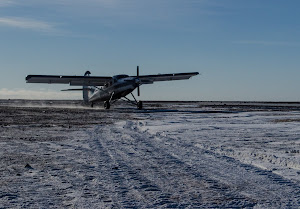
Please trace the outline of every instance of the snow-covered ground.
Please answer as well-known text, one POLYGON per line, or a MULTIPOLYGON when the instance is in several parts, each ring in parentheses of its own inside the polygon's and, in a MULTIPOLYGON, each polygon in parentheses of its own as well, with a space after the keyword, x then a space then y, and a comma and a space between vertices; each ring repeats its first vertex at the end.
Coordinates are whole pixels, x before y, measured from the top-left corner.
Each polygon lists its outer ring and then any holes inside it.
POLYGON ((170 116, 167 112, 152 116, 150 120, 140 121, 137 125, 139 130, 144 131, 166 141, 183 141, 188 144, 203 149, 208 150, 214 153, 234 158, 244 163, 253 165, 260 168, 271 171, 286 178, 296 180, 300 183, 300 112, 240 112, 242 113, 196 114, 174 113, 170 116))
POLYGON ((18 208, 22 207, 41 208, 61 207, 82 208, 208 208, 300 208, 300 110, 285 108, 278 110, 254 108, 216 107, 188 104, 158 104, 159 107, 138 111, 130 108, 126 109, 120 107, 107 111, 100 109, 78 108, 22 107, 0 106, 1 125, 0 148, 0 208, 18 208))

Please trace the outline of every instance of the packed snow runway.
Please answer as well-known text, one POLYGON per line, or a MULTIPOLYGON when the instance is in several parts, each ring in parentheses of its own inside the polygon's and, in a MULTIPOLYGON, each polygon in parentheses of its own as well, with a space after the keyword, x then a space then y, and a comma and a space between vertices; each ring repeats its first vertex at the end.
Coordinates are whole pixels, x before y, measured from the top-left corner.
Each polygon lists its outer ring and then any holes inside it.
POLYGON ((145 103, 145 110, 136 110, 130 107, 125 108, 120 105, 108 111, 98 108, 93 109, 70 102, 53 104, 48 102, 42 106, 39 102, 1 101, 0 106, 1 123, 0 150, 1 155, 0 164, 1 173, 0 208, 18 208, 22 207, 43 208, 59 207, 82 208, 226 208, 300 208, 300 104, 265 104, 241 103, 237 104, 209 103, 145 103))

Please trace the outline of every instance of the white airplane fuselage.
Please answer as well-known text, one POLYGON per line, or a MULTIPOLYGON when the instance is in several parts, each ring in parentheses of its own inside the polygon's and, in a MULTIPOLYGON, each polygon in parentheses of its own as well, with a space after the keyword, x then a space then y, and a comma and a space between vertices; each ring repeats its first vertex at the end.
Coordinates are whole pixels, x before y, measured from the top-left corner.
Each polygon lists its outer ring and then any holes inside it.
POLYGON ((108 83, 104 86, 100 88, 96 88, 92 91, 90 93, 89 98, 89 102, 105 101, 119 99, 122 97, 124 97, 129 94, 137 88, 137 84, 136 79, 132 78, 129 78, 125 77, 126 75, 119 75, 121 76, 125 76, 123 77, 125 78, 117 78, 118 76, 113 77, 112 81, 108 83))

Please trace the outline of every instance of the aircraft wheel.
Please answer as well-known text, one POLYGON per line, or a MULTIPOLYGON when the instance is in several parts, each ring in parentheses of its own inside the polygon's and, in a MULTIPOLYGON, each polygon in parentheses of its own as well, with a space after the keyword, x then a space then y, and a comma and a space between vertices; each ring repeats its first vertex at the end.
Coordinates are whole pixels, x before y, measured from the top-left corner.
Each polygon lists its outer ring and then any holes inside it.
POLYGON ((110 109, 110 105, 109 101, 105 101, 104 104, 104 108, 106 109, 110 109))
POLYGON ((142 100, 141 102, 140 100, 137 104, 137 107, 140 111, 143 107, 142 100))
POLYGON ((93 108, 94 104, 95 103, 91 103, 91 107, 93 108))

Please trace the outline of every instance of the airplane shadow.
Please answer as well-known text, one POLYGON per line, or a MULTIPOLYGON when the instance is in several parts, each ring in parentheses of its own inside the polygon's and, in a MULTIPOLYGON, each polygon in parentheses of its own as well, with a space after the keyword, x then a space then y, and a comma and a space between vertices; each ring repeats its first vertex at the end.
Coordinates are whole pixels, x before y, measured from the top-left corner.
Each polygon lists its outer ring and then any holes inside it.
POLYGON ((136 112, 145 113, 159 113, 164 112, 169 113, 167 112, 172 113, 184 113, 197 114, 201 114, 218 113, 237 113, 233 111, 222 111, 216 110, 212 111, 202 110, 184 110, 168 109, 143 109, 145 110, 140 110, 136 112))
POLYGON ((114 108, 117 110, 123 110, 127 112, 142 113, 181 113, 198 114, 205 114, 222 113, 228 113, 226 114, 234 113, 238 113, 238 111, 232 111, 214 110, 187 110, 169 109, 146 109, 138 110, 135 108, 114 108))

